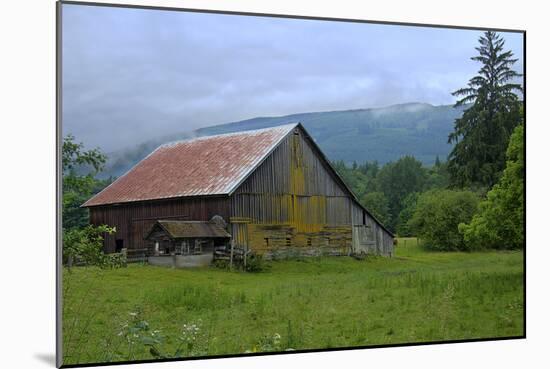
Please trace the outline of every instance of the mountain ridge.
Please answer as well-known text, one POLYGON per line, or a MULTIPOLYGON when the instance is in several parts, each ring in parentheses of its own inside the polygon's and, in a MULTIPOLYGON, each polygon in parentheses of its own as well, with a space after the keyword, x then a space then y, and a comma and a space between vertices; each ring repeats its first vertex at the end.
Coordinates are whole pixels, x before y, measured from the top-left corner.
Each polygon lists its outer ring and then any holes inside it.
POLYGON ((160 145, 169 142, 196 137, 272 127, 298 121, 303 125, 330 160, 342 160, 347 163, 370 161, 377 161, 381 164, 396 160, 403 155, 412 155, 427 165, 433 164, 436 157, 445 158, 452 148, 447 142, 448 134, 452 131, 455 119, 460 117, 464 108, 455 108, 451 105, 434 105, 418 102, 389 105, 385 107, 300 113, 278 116, 270 116, 258 117, 200 128, 193 131, 183 131, 147 140, 133 147, 109 153, 109 159, 102 177, 120 176, 160 145))

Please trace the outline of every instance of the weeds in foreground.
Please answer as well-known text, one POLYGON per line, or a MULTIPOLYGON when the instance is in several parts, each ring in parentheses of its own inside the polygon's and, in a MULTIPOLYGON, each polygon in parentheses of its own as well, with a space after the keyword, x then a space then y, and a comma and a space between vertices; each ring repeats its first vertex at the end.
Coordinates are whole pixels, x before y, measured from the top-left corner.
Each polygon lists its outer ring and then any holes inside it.
POLYGON ((135 311, 129 313, 130 319, 123 324, 117 334, 125 344, 126 349, 123 353, 120 349, 121 345, 113 346, 113 342, 110 343, 109 351, 114 352, 113 357, 119 360, 129 361, 134 360, 145 350, 150 354, 151 358, 158 359, 188 357, 206 355, 206 348, 208 344, 206 337, 202 331, 202 321, 184 323, 181 327, 180 334, 175 339, 177 346, 172 350, 165 344, 172 339, 164 335, 160 329, 152 329, 148 321, 143 318, 141 310, 139 308, 135 311))

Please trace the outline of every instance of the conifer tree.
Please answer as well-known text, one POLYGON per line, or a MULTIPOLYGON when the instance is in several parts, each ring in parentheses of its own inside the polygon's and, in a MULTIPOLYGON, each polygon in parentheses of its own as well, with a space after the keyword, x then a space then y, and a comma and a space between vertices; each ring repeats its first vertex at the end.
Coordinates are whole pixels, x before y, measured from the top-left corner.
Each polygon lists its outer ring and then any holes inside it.
POLYGON ((505 153, 511 133, 521 120, 520 107, 521 103, 516 93, 522 93, 522 86, 515 81, 522 75, 513 70, 512 66, 517 62, 511 51, 504 51, 504 39, 493 31, 487 31, 479 39, 478 55, 470 58, 482 64, 478 74, 470 80, 467 87, 453 92, 453 96, 458 97, 455 107, 473 104, 464 111, 462 118, 456 119, 454 130, 449 136, 448 143, 456 143, 448 158, 448 167, 452 184, 459 187, 472 186, 490 187, 496 183, 505 165, 505 153))

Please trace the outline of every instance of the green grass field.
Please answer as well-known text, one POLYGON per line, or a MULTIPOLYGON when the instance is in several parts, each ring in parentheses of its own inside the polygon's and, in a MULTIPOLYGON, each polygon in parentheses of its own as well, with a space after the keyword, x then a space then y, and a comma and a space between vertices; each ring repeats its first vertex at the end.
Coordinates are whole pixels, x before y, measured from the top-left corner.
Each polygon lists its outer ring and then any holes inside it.
POLYGON ((523 252, 495 252, 457 253, 427 252, 418 247, 415 239, 400 239, 394 258, 369 258, 360 261, 347 257, 332 257, 273 262, 270 271, 258 273, 233 272, 211 268, 182 270, 138 265, 112 270, 79 267, 64 273, 64 364, 144 359, 153 359, 151 344, 157 357, 230 354, 261 351, 282 351, 290 349, 310 349, 511 336, 523 335, 523 252))

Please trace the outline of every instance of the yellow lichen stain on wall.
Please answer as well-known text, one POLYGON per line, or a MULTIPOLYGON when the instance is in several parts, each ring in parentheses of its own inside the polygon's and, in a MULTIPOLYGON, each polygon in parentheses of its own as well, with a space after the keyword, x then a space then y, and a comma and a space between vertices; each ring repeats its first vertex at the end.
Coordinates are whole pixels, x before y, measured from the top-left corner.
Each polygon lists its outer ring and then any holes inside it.
POLYGON ((316 229, 312 232, 299 232, 290 224, 248 224, 248 239, 252 250, 260 254, 277 252, 298 251, 310 252, 317 249, 317 254, 326 254, 331 253, 346 254, 351 250, 352 236, 351 227, 330 227, 318 224, 311 227, 316 229))
POLYGON ((295 227, 297 232, 318 232, 327 224, 326 215, 326 196, 300 196, 292 195, 292 212, 291 223, 293 227, 295 227))
MULTIPOLYGON (((278 252, 290 252, 319 253, 346 254, 351 250, 352 240, 352 232, 351 225, 328 225, 327 210, 328 197, 324 195, 312 195, 307 193, 306 182, 307 169, 303 159, 303 149, 300 134, 296 134, 291 137, 291 153, 288 194, 255 194, 255 201, 259 201, 263 209, 269 209, 268 211, 259 213, 247 225, 239 224, 239 228, 234 230, 238 233, 238 241, 246 240, 248 248, 260 254, 278 252)), ((240 224, 241 218, 234 218, 240 224)))
POLYGON ((301 145, 300 136, 298 135, 293 135, 292 138, 291 161, 290 170, 290 190, 292 194, 297 195, 305 195, 305 179, 304 172, 303 153, 301 145))

